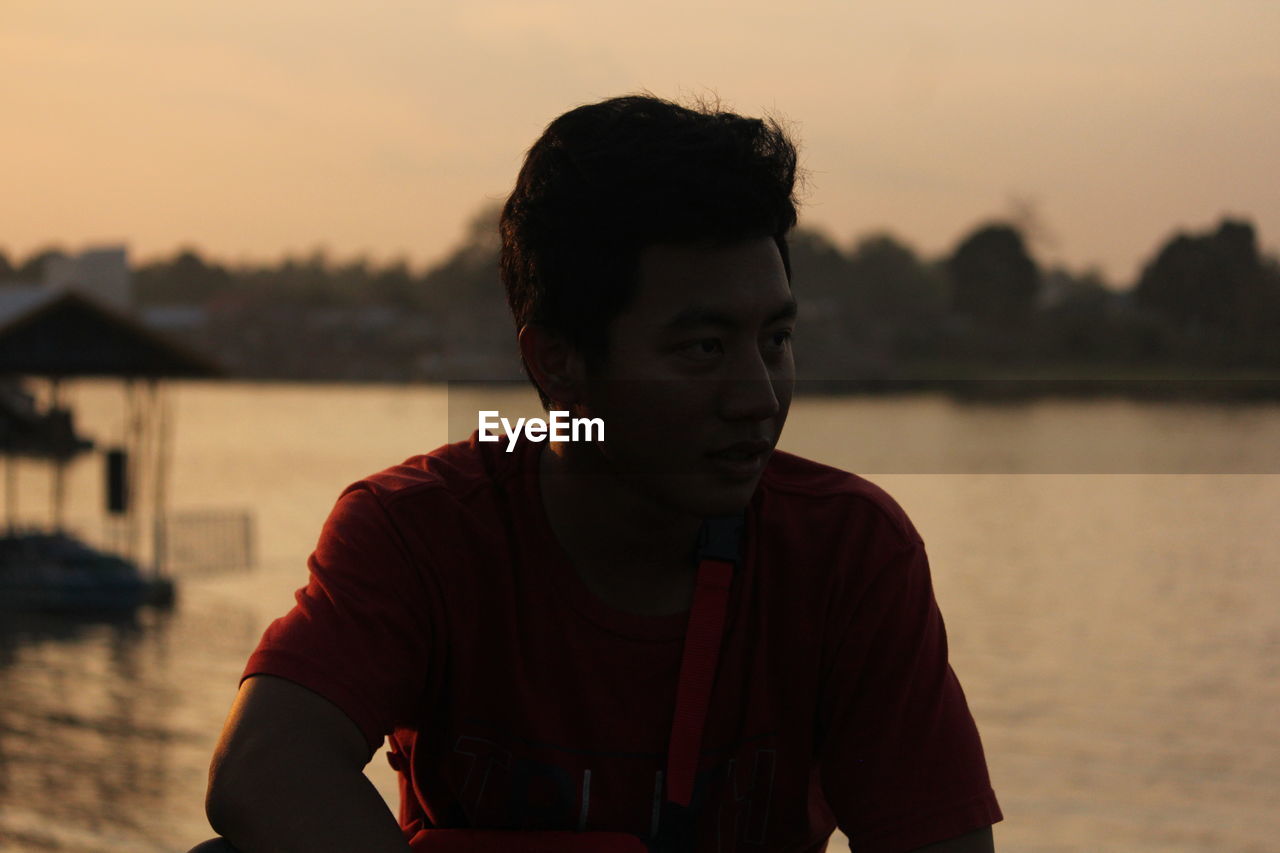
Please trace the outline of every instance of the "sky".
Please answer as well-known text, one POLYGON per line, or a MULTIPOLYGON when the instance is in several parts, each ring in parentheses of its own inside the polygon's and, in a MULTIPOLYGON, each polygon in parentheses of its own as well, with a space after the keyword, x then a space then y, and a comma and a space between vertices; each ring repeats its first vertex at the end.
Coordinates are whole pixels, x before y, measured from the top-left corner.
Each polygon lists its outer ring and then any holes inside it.
POLYGON ((221 261, 264 261, 325 248, 333 258, 406 259, 418 268, 439 259, 463 239, 469 219, 509 193, 525 151, 550 120, 573 106, 643 89, 675 100, 714 94, 738 113, 781 117, 800 140, 805 180, 801 220, 847 248, 866 234, 889 231, 929 258, 948 252, 979 223, 1012 216, 1027 224, 1040 261, 1100 271, 1123 287, 1174 231, 1210 229, 1225 215, 1251 219, 1269 253, 1280 247, 1280 3, 1272 0, 981 0, 650 2, 315 0, 0 0, 0 246, 13 260, 54 242, 72 250, 123 241, 137 263, 192 246, 221 261))

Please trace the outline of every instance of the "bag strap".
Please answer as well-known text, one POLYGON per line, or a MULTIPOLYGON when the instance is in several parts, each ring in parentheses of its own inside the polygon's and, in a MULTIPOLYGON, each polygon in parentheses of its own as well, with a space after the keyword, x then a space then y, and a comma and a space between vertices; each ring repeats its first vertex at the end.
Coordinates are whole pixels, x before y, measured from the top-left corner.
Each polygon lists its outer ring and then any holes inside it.
POLYGON ((683 650, 667 764, 667 800, 685 808, 690 805, 710 697, 725 625, 728 602, 735 566, 741 559, 741 539, 746 516, 739 515, 706 519, 699 533, 697 578, 683 650))
MULTIPOLYGON (((724 628, 733 573, 741 558, 741 542, 745 524, 745 511, 736 515, 706 518, 700 528, 695 557, 698 562, 697 578, 682 657, 671 736, 669 744, 666 777, 667 801, 686 811, 691 803, 706 716, 724 628)), ((487 454, 481 453, 480 457, 491 480, 505 500, 507 494, 504 484, 491 467, 487 454)), ((502 513, 510 542, 517 542, 510 518, 502 513)))

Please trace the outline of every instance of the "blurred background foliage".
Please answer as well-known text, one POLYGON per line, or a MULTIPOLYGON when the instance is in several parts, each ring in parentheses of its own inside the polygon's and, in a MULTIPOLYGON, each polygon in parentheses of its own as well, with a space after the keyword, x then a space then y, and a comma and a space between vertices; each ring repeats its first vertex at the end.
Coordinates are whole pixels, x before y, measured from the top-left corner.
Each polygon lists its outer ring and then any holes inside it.
MULTIPOLYGON (((925 382, 992 378, 1073 380, 1266 376, 1280 366, 1280 262, 1260 252, 1254 227, 1246 220, 1226 219, 1204 233, 1175 233, 1153 251, 1136 282, 1112 283, 1095 270, 1073 270, 1039 263, 1029 243, 1027 222, 993 221, 978 224, 943 257, 926 258, 890 233, 873 233, 841 245, 826 233, 801 226, 792 234, 793 286, 802 308, 796 337, 799 377, 814 381, 925 382)), ((133 269, 136 308, 140 314, 186 308, 186 322, 167 331, 221 359, 237 376, 263 379, 381 381, 520 378, 514 332, 497 271, 497 204, 477 211, 461 244, 428 269, 413 270, 405 260, 333 259, 322 249, 271 264, 227 264, 188 247, 133 269)), ((0 252, 0 284, 39 281, 44 263, 60 251, 54 246, 15 260, 0 252)))

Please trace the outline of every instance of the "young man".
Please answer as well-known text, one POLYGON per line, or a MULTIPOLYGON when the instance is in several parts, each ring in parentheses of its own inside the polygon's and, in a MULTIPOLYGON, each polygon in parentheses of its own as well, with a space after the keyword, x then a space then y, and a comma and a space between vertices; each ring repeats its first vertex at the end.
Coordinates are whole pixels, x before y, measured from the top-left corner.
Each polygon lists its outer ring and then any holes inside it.
POLYGON ((432 828, 618 831, 640 837, 654 850, 818 851, 838 824, 858 851, 991 851, 990 825, 1000 819, 976 729, 951 668, 923 544, 905 514, 884 492, 856 476, 775 450, 792 399, 794 314, 786 236, 794 223, 795 149, 773 123, 628 96, 573 110, 554 121, 531 149, 502 217, 502 271, 527 372, 547 407, 604 422, 604 442, 461 441, 349 486, 327 521, 296 607, 269 627, 251 659, 211 768, 208 813, 215 828, 243 851, 429 851, 432 828), (668 754, 697 569, 694 552, 705 519, 737 515, 744 519, 719 647, 687 812, 668 810, 668 754), (393 818, 361 770, 388 735, 402 786, 399 822, 393 818))

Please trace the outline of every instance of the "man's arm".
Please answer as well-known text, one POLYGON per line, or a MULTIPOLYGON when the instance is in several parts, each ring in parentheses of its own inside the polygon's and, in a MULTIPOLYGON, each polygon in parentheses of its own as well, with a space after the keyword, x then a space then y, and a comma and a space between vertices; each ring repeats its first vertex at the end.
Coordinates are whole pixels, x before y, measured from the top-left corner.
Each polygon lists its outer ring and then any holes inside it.
POLYGON ((866 561, 874 575, 865 585, 852 587, 858 594, 834 605, 840 619, 833 634, 842 639, 832 652, 827 688, 819 707, 824 740, 821 756, 823 790, 842 831, 851 839, 851 847, 936 851, 991 851, 989 826, 1002 818, 993 793, 978 732, 959 683, 948 662, 945 628, 933 594, 927 557, 922 542, 902 546, 894 543, 866 561), (928 846, 939 838, 950 839, 934 847, 928 846))
POLYGON ((410 848, 381 795, 362 773, 370 752, 363 733, 343 711, 316 693, 284 679, 261 674, 245 680, 228 717, 211 764, 205 809, 212 828, 244 853, 348 853, 354 849, 371 853, 408 853, 410 848))
POLYGON ((935 843, 918 848, 914 853, 994 853, 993 829, 989 826, 945 841, 935 843))

